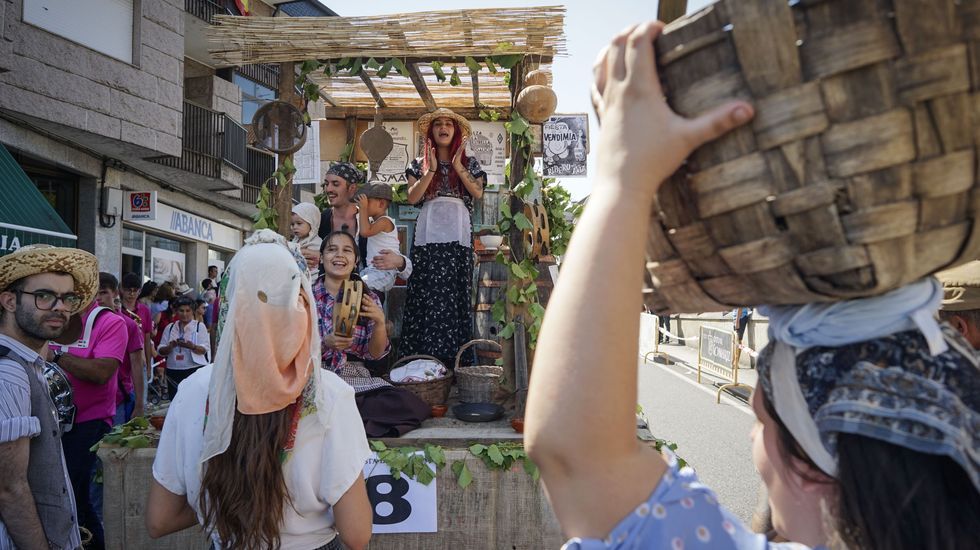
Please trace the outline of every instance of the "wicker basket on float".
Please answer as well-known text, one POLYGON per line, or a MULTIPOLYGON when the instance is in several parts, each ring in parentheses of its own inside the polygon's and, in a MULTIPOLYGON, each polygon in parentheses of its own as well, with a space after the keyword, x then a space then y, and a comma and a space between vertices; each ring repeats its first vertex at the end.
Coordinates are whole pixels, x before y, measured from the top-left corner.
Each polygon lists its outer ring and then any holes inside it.
POLYGON ((490 403, 494 402, 503 374, 503 367, 494 365, 467 366, 467 367, 460 366, 462 355, 467 349, 477 344, 486 344, 495 345, 502 353, 502 348, 498 341, 480 339, 474 339, 462 346, 457 353, 455 365, 455 373, 457 378, 458 394, 460 401, 466 403, 490 403))
POLYGON ((669 25, 656 43, 660 74, 670 106, 682 115, 693 116, 730 99, 741 98, 755 105, 756 116, 749 124, 701 148, 659 189, 647 253, 646 305, 659 313, 718 311, 740 305, 808 303, 876 295, 951 266, 980 257, 980 225, 973 223, 978 211, 977 163, 980 105, 980 0, 724 0, 669 25))
POLYGON ((420 359, 430 360, 445 366, 440 360, 432 356, 419 354, 406 356, 399 359, 392 364, 388 374, 382 378, 396 387, 408 390, 430 405, 443 405, 447 403, 453 379, 453 373, 449 371, 446 377, 429 380, 405 382, 394 381, 390 379, 390 371, 404 363, 420 359))

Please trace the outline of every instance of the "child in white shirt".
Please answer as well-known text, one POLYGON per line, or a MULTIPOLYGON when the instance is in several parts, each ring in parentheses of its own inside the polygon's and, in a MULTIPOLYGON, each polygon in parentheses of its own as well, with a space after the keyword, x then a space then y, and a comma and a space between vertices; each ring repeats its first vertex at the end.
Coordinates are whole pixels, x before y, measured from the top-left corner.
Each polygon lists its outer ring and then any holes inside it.
MULTIPOLYGON (((399 249, 399 240, 393 219, 385 214, 392 199, 392 188, 386 184, 377 183, 365 185, 351 200, 358 204, 359 235, 367 237, 367 258, 373 258, 386 249, 397 253, 399 249)), ((394 284, 397 270, 381 270, 369 264, 359 272, 361 279, 368 287, 380 293, 390 290, 394 284)))
MULTIPOLYGON (((291 241, 299 246, 301 250, 307 250, 315 252, 319 256, 322 240, 318 235, 321 213, 318 207, 312 203, 300 203, 292 207, 290 227, 293 237, 291 241)), ((318 260, 311 265, 308 259, 308 266, 311 276, 315 276, 318 268, 318 260)))

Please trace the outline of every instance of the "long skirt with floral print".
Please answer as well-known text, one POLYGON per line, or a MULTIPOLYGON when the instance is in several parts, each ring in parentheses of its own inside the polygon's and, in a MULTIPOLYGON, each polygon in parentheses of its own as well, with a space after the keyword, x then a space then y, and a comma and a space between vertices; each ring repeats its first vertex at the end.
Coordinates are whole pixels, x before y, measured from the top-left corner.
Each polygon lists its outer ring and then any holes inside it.
POLYGON ((409 280, 402 332, 401 355, 427 354, 452 363, 460 347, 472 338, 472 307, 471 303, 473 260, 473 249, 456 243, 434 243, 423 245, 413 245, 411 254, 414 268, 409 280))

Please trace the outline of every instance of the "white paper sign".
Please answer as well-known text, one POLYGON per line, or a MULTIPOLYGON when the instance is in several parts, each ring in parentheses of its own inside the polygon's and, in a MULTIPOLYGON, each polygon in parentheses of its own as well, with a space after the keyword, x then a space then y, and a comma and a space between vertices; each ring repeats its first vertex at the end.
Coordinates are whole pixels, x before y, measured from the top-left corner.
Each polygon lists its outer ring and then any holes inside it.
MULTIPOLYGON (((407 183, 406 170, 413 159, 411 152, 413 145, 413 132, 414 122, 408 121, 392 122, 384 121, 381 126, 391 135, 393 142, 393 149, 382 162, 378 171, 378 181, 390 184, 407 183)), ((375 123, 369 122, 369 128, 373 127, 375 123)))
POLYGON ((312 121, 310 126, 307 130, 307 136, 306 141, 302 148, 294 154, 293 161, 297 171, 293 179, 293 183, 300 184, 317 184, 322 181, 320 171, 321 167, 320 158, 319 127, 319 121, 312 121))
MULTIPOLYGON (((373 533, 424 533, 437 532, 437 480, 433 479, 428 486, 403 476, 396 480, 390 473, 389 467, 379 460, 375 452, 365 462, 364 473, 368 495, 373 511, 373 533)), ((435 470, 434 464, 429 463, 430 467, 435 470)), ((420 451, 419 455, 425 454, 420 451)))
POLYGON ((504 170, 506 162, 507 134, 503 122, 470 121, 472 132, 467 147, 467 155, 476 157, 487 174, 487 185, 504 184, 504 170))

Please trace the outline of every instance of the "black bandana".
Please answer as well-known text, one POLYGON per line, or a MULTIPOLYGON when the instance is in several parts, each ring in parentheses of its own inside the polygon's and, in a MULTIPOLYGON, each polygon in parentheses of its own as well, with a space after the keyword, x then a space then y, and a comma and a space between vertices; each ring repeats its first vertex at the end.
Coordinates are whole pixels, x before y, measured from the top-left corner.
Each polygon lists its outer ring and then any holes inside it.
POLYGON ((350 184, 359 184, 363 182, 363 175, 354 164, 347 162, 339 162, 332 165, 327 171, 327 175, 336 175, 346 180, 350 184))

